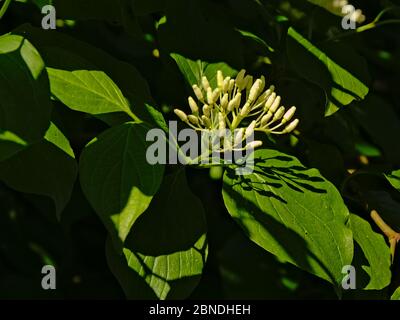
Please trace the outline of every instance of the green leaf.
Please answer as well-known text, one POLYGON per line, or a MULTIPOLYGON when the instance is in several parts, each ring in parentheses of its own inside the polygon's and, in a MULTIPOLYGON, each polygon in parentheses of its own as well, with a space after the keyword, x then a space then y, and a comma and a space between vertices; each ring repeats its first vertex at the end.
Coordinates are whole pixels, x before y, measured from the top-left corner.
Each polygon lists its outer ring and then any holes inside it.
POLYGON ((47 132, 46 131, 45 139, 49 142, 53 144, 63 151, 69 156, 72 158, 75 158, 75 155, 68 140, 65 136, 60 130, 54 123, 51 123, 51 124, 47 132))
POLYGON ((224 177, 223 198, 228 211, 244 230, 250 239, 266 250, 276 255, 280 260, 289 262, 301 268, 335 284, 340 284, 343 278, 342 267, 351 263, 353 254, 353 243, 351 231, 345 224, 349 218, 349 213, 339 193, 332 184, 324 179, 316 169, 307 169, 295 158, 274 150, 257 150, 255 154, 256 163, 254 172, 246 176, 235 175, 234 170, 227 170, 224 177))
POLYGON ((0 36, 0 130, 11 132, 20 139, 28 143, 33 143, 42 139, 50 124, 51 102, 49 95, 49 85, 44 63, 38 52, 27 39, 21 36, 13 35, 0 36))
POLYGON ((400 192, 400 170, 395 170, 397 171, 394 171, 389 174, 385 175, 386 179, 389 181, 392 186, 400 192))
POLYGON ((387 245, 383 236, 373 231, 369 223, 360 217, 354 214, 350 214, 350 225, 354 239, 360 247, 364 255, 364 260, 359 262, 362 265, 355 264, 357 271, 357 282, 359 287, 361 275, 360 277, 361 272, 360 268, 367 273, 369 280, 363 285, 363 289, 368 290, 380 290, 388 286, 391 281, 391 264, 390 251, 388 245, 387 245))
MULTIPOLYGON (((154 104, 148 84, 145 80, 133 65, 119 60, 104 51, 69 36, 65 34, 50 30, 44 30, 40 28, 35 28, 29 25, 22 25, 14 32, 24 35, 32 41, 38 48, 42 54, 47 67, 54 69, 67 71, 76 70, 94 70, 103 71, 118 87, 122 92, 125 98, 129 99, 129 104, 134 111, 135 115, 144 121, 151 123, 152 119, 148 114, 145 105, 147 103, 154 104)), ((95 116, 110 125, 121 124, 132 119, 124 112, 105 114, 95 116)))
POLYGON ((107 256, 111 270, 117 278, 129 299, 182 299, 187 298, 199 282, 206 261, 208 249, 206 237, 206 228, 204 212, 200 201, 191 193, 187 184, 184 169, 180 171, 166 176, 158 194, 154 198, 148 209, 135 223, 124 245, 123 255, 117 253, 109 243, 107 247, 107 256))
POLYGON ((287 52, 290 63, 299 75, 319 86, 325 91, 327 98, 327 102, 325 110, 326 116, 332 115, 342 107, 347 105, 356 100, 361 100, 368 94, 369 90, 365 83, 367 79, 366 65, 363 61, 362 57, 358 56, 352 49, 336 43, 331 47, 326 46, 325 50, 329 50, 332 55, 336 53, 334 58, 325 53, 324 51, 317 47, 292 28, 289 28, 287 40, 287 52))
POLYGON ((176 53, 172 53, 171 56, 177 64, 181 72, 190 86, 194 84, 201 85, 201 80, 203 76, 207 77, 212 87, 217 87, 217 78, 216 80, 217 71, 220 70, 223 72, 224 77, 230 76, 232 77, 238 72, 225 63, 209 63, 199 60, 195 61, 184 57, 176 53))
POLYGON ((260 44, 265 47, 265 48, 271 52, 272 52, 276 51, 264 40, 258 36, 251 32, 243 30, 237 30, 243 37, 248 38, 260 44))
MULTIPOLYGON (((48 68, 49 75, 52 94, 67 106, 73 110, 84 112, 94 115, 103 114, 122 111, 132 115, 128 101, 123 95, 121 91, 115 83, 102 71, 91 71, 85 70, 67 71, 48 68)), ((132 117, 136 120, 135 116, 132 117)))
POLYGON ((13 133, 8 131, 4 131, 0 130, 0 162, 12 156, 20 151, 27 146, 27 143, 19 137, 13 133))
MULTIPOLYGON (((46 140, 31 145, 22 150, 18 153, 0 164, 0 180, 7 184, 11 188, 21 192, 50 197, 54 202, 57 216, 60 220, 61 213, 70 199, 72 191, 77 175, 78 168, 75 159, 57 146, 57 141, 50 142, 46 140)), ((65 137, 58 140, 65 140, 65 137)))
POLYGON ((391 297, 391 300, 400 300, 400 287, 398 287, 395 291, 391 297))
POLYGON ((148 128, 142 124, 137 124, 129 122, 106 131, 86 146, 82 153, 80 160, 80 179, 83 190, 87 198, 113 237, 116 242, 117 238, 124 242, 132 226, 139 216, 146 210, 162 181, 164 167, 160 165, 151 166, 146 159, 146 151, 150 143, 145 141, 148 128))

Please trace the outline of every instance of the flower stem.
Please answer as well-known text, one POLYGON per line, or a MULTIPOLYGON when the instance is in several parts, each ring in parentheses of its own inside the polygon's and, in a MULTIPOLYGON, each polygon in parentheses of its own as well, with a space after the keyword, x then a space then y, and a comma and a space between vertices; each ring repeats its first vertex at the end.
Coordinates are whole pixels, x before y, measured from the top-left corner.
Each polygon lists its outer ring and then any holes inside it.
POLYGON ((372 219, 388 239, 389 240, 392 263, 393 263, 396 247, 397 244, 400 240, 400 233, 395 232, 381 217, 376 210, 372 210, 370 214, 370 215, 372 219))

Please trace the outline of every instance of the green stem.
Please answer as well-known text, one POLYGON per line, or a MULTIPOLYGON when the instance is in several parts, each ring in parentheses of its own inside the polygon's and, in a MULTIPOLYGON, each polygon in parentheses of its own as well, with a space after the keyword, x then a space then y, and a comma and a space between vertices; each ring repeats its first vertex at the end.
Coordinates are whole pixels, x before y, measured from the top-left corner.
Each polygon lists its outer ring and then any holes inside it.
POLYGON ((5 0, 4 4, 3 5, 0 10, 0 20, 3 17, 7 10, 12 0, 5 0))

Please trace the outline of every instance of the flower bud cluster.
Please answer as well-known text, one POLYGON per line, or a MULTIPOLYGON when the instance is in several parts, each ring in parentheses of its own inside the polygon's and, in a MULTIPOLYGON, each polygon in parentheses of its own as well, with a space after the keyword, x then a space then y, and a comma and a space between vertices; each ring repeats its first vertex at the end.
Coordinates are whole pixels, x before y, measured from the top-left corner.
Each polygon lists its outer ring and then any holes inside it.
MULTIPOLYGON (((200 85, 193 85, 194 97, 189 97, 188 102, 191 112, 189 115, 179 109, 174 110, 175 114, 184 122, 194 129, 200 131, 217 131, 221 133, 220 136, 227 131, 234 133, 234 143, 230 144, 233 149, 256 131, 260 131, 270 134, 287 134, 293 132, 299 123, 299 119, 293 119, 296 111, 296 107, 285 108, 281 103, 281 97, 276 94, 274 85, 266 88, 266 82, 264 77, 255 80, 251 75, 246 75, 246 71, 242 70, 237 74, 236 78, 224 77, 223 73, 219 70, 216 75, 217 85, 214 89, 210 84, 209 80, 204 76, 200 85)), ((244 148, 253 149, 262 145, 262 141, 252 141, 244 148)))

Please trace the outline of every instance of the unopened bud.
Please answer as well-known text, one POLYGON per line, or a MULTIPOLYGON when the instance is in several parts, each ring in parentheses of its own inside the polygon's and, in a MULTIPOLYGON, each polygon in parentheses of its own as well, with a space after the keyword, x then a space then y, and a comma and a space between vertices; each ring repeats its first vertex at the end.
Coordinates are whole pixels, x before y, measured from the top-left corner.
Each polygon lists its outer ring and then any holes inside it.
POLYGON ((242 69, 238 74, 236 78, 236 83, 240 90, 244 90, 242 89, 246 86, 245 85, 243 86, 244 77, 245 77, 246 70, 242 69))
POLYGON ((217 82, 218 88, 222 89, 221 90, 223 89, 224 79, 223 74, 221 70, 218 70, 217 73, 217 82))
POLYGON ((250 113, 251 109, 251 104, 248 102, 246 102, 241 111, 240 114, 241 117, 245 117, 250 113))
POLYGON ((232 78, 229 82, 229 86, 228 91, 231 92, 232 92, 233 89, 235 84, 235 80, 233 79, 232 78))
POLYGON ((201 90, 197 85, 193 85, 192 87, 194 92, 196 96, 199 101, 203 101, 204 99, 204 98, 203 94, 201 90))
POLYGON ((274 116, 273 121, 276 121, 281 119, 285 113, 285 107, 281 106, 276 112, 274 116))
POLYGON ((210 85, 208 80, 206 76, 203 76, 202 79, 202 85, 204 90, 207 91, 210 87, 210 85))
POLYGON ((221 104, 220 104, 222 109, 224 110, 228 107, 229 99, 229 95, 226 93, 225 93, 221 100, 221 104))
POLYGON ((249 100, 250 102, 254 102, 257 98, 260 92, 261 92, 260 87, 261 89, 262 81, 259 79, 257 79, 254 83, 250 90, 249 96, 249 100))
POLYGON ((221 130, 225 130, 226 128, 225 118, 223 114, 220 111, 218 114, 219 129, 221 130))
POLYGON ((203 123, 206 128, 210 128, 211 126, 211 122, 210 118, 204 115, 201 118, 201 119, 203 123))
POLYGON ((220 90, 221 89, 217 88, 213 91, 212 96, 213 103, 215 103, 218 99, 220 95, 220 90))
POLYGON ((237 146, 241 144, 244 138, 244 134, 245 130, 244 128, 240 128, 239 130, 235 131, 236 133, 235 135, 234 146, 237 146))
POLYGON ((223 88, 223 92, 225 93, 229 91, 229 84, 231 79, 232 78, 228 77, 224 79, 223 88))
POLYGON ((246 130, 245 133, 245 139, 246 139, 254 134, 255 126, 256 126, 256 122, 257 121, 253 120, 246 130))
POLYGON ((188 115, 188 119, 192 124, 197 126, 199 123, 199 121, 197 117, 193 115, 188 115))
POLYGON ((181 121, 186 122, 187 122, 188 118, 186 114, 184 114, 186 113, 178 109, 175 109, 174 112, 180 119, 181 121))
POLYGON ((202 109, 203 113, 206 117, 210 117, 211 113, 211 107, 209 105, 205 104, 202 109))
POLYGON ((262 117, 261 121, 261 125, 262 127, 266 127, 272 118, 273 114, 269 112, 267 114, 262 117))
POLYGON ((229 102, 228 107, 228 112, 230 112, 239 107, 241 102, 241 92, 237 93, 235 97, 229 102))
POLYGON ((262 146, 263 142, 262 144, 262 141, 253 141, 249 143, 246 146, 246 150, 252 150, 262 146))
POLYGON ((290 133, 295 130, 299 123, 299 119, 296 119, 290 123, 283 131, 283 133, 290 133))
POLYGON ((213 97, 213 93, 211 88, 210 86, 207 90, 207 101, 209 105, 212 105, 214 102, 213 97))
POLYGON ((292 107, 284 114, 283 118, 282 123, 285 123, 291 120, 294 115, 296 111, 296 107, 294 106, 292 107))
POLYGON ((266 103, 265 102, 264 110, 266 111, 270 109, 272 105, 276 98, 276 94, 274 91, 269 97, 266 103))
POLYGON ((253 84, 253 76, 248 75, 245 79, 247 79, 246 84, 246 89, 248 93, 251 88, 252 88, 253 84))
POLYGON ((193 114, 198 114, 199 109, 197 105, 197 104, 192 97, 189 97, 188 99, 189 105, 193 114))
POLYGON ((271 113, 275 113, 279 107, 281 102, 281 97, 279 96, 277 96, 274 101, 272 105, 269 110, 271 113))

